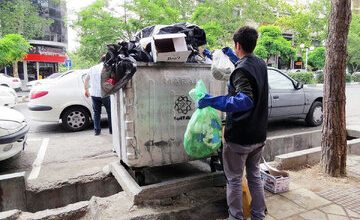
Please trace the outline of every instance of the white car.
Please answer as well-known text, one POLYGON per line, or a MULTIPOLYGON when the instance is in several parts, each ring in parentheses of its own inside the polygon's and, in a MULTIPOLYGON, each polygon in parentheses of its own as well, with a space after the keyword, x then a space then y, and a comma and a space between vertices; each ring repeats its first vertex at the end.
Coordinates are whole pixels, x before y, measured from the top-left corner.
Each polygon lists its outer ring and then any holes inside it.
POLYGON ((64 74, 66 74, 71 71, 67 71, 69 72, 61 73, 54 73, 47 77, 43 79, 38 80, 34 80, 27 83, 26 86, 29 89, 34 88, 32 87, 36 86, 40 85, 45 84, 50 81, 50 80, 55 79, 59 77, 64 74))
POLYGON ((79 131, 88 127, 90 123, 92 114, 91 99, 84 96, 84 80, 89 70, 75 70, 75 71, 64 74, 59 77, 49 81, 45 84, 34 87, 30 91, 28 107, 30 111, 31 119, 38 121, 49 122, 58 122, 61 120, 62 124, 66 130, 73 131, 79 131))
POLYGON ((12 77, 8 75, 6 75, 2 73, 0 73, 0 85, 10 87, 12 88, 16 91, 20 91, 21 89, 21 83, 20 79, 16 77, 12 77))
POLYGON ((17 111, 6 107, 0 106, 0 161, 8 159, 20 153, 25 148, 26 142, 26 137, 29 127, 25 120, 24 115, 17 111))
POLYGON ((17 102, 17 95, 14 89, 13 89, 9 87, 4 86, 0 86, 0 106, 4 106, 11 107, 11 108, 15 106, 17 102))

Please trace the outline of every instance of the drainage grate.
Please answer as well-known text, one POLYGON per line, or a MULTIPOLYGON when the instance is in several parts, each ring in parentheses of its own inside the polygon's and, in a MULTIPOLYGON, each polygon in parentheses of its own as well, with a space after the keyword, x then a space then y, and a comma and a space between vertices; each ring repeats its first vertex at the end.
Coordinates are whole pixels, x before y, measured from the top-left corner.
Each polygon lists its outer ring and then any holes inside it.
POLYGON ((324 197, 324 198, 344 207, 349 209, 359 214, 360 214, 360 187, 351 187, 353 188, 343 189, 344 190, 334 189, 326 190, 319 193, 320 196, 324 197))

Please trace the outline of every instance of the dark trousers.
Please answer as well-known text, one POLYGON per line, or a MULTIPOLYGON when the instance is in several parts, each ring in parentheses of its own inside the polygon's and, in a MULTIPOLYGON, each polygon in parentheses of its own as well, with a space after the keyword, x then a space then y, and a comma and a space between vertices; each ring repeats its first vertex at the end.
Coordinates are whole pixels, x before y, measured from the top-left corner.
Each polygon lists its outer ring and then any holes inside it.
POLYGON ((243 220, 242 187, 242 179, 245 165, 246 167, 246 175, 252 200, 251 203, 251 220, 263 220, 265 217, 265 206, 264 189, 260 175, 260 161, 264 143, 245 146, 224 142, 223 154, 224 172, 227 179, 227 201, 229 208, 229 220, 243 220))
POLYGON ((95 133, 100 133, 101 129, 100 123, 101 117, 101 112, 102 106, 103 104, 105 108, 107 113, 108 119, 109 130, 110 134, 112 133, 111 116, 111 109, 110 98, 109 96, 104 98, 91 96, 93 107, 93 117, 94 127, 95 133))

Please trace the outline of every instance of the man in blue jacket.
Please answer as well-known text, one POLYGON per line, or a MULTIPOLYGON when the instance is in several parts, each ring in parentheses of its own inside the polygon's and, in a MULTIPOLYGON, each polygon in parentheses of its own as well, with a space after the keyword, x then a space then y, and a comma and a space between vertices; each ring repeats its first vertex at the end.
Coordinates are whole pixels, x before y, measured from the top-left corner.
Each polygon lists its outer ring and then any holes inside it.
POLYGON ((265 206, 264 191, 260 176, 260 170, 259 166, 263 147, 265 145, 267 124, 268 120, 268 88, 267 67, 265 62, 253 54, 257 42, 258 34, 256 30, 250 27, 246 26, 241 28, 234 34, 233 38, 235 45, 235 53, 240 58, 233 73, 231 75, 228 84, 228 95, 215 97, 207 95, 197 103, 200 109, 210 106, 214 108, 227 113, 224 137, 225 138, 223 152, 224 171, 227 179, 227 201, 229 208, 229 219, 244 219, 242 208, 242 179, 245 166, 249 188, 252 197, 251 208, 251 220, 260 220, 265 218, 265 206))

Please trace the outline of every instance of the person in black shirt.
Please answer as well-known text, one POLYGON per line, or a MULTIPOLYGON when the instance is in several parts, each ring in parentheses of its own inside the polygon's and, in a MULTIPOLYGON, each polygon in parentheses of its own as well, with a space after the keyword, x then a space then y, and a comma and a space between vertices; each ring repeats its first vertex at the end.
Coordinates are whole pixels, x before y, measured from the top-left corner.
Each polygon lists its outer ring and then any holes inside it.
POLYGON ((246 26, 240 28, 233 36, 236 55, 241 59, 236 63, 236 67, 231 75, 228 84, 228 95, 214 97, 208 94, 198 102, 198 108, 204 108, 210 106, 214 108, 227 113, 224 137, 223 159, 224 165, 224 171, 227 181, 227 201, 229 208, 229 220, 244 219, 242 205, 242 179, 245 165, 249 189, 252 197, 251 208, 251 220, 260 220, 265 218, 265 208, 264 189, 261 180, 259 166, 263 148, 265 144, 268 118, 268 90, 267 67, 265 62, 253 54, 256 44, 258 36, 257 31, 253 28, 246 26))

